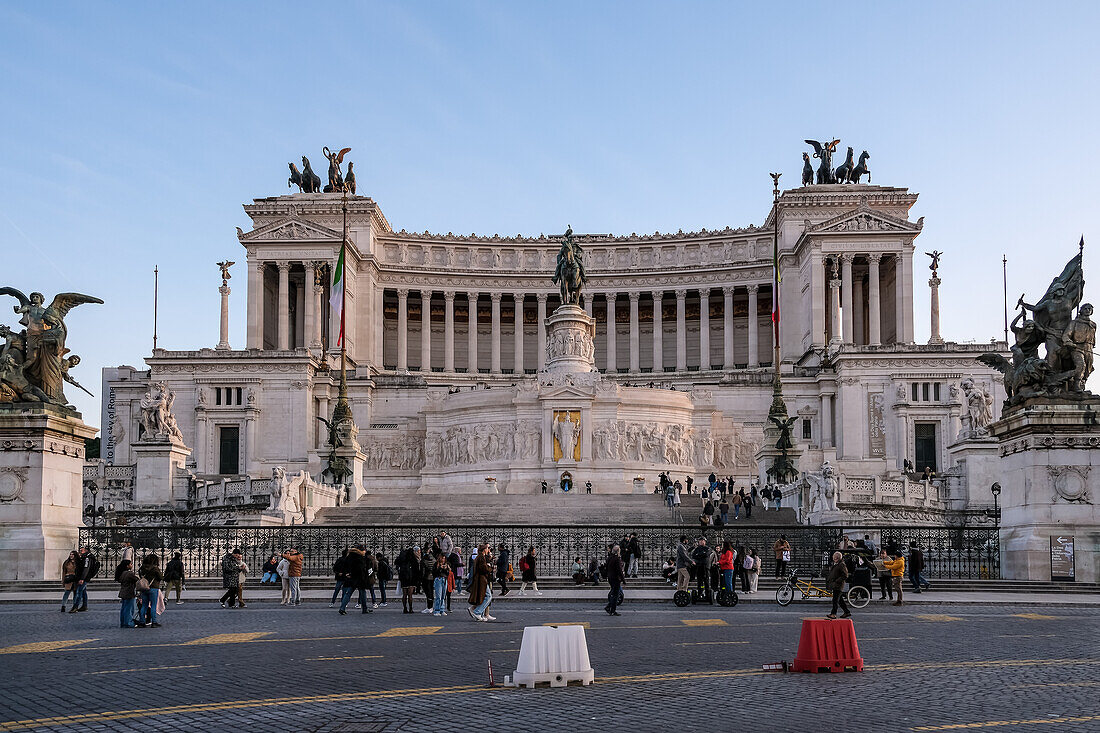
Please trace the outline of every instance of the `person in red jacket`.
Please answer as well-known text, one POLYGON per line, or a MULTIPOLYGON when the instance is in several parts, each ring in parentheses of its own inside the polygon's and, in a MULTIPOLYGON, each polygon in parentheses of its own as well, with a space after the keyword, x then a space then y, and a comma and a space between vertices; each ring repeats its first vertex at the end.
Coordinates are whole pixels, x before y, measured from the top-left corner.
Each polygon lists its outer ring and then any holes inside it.
POLYGON ((729 592, 733 592, 733 578, 737 553, 733 548, 731 542, 725 540, 719 558, 719 568, 722 574, 723 587, 729 592))

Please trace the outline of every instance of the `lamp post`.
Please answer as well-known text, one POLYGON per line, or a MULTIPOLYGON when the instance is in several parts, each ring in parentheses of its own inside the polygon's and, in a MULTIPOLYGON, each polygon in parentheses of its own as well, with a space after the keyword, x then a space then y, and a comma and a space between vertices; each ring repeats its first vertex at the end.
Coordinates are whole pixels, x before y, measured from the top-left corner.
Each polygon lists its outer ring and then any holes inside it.
POLYGON ((89 507, 85 507, 84 515, 91 518, 93 528, 97 527, 97 522, 98 518, 104 516, 106 512, 105 508, 99 507, 97 499, 99 489, 95 483, 90 483, 89 490, 93 499, 93 504, 89 507))
POLYGON ((1001 486, 998 482, 994 482, 990 489, 994 499, 995 507, 993 511, 993 516, 997 525, 999 526, 1000 513, 998 500, 1001 492, 1001 486))

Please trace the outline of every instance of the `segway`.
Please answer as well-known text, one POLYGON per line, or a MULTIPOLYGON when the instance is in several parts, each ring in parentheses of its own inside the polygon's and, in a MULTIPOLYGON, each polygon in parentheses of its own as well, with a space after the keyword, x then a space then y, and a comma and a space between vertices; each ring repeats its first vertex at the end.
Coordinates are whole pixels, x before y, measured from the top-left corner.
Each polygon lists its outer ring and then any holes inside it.
POLYGON ((727 607, 735 607, 739 600, 737 593, 732 590, 727 590, 723 588, 718 591, 717 596, 717 601, 720 606, 727 607))

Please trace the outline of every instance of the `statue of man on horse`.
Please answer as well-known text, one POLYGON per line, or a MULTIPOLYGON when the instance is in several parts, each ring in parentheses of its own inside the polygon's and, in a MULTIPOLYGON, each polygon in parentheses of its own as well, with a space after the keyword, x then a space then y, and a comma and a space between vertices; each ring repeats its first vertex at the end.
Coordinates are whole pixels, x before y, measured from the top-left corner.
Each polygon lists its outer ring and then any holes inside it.
POLYGON ((586 281, 586 275, 582 247, 575 241, 571 225, 562 237, 562 243, 558 254, 556 270, 552 280, 554 284, 559 284, 562 304, 579 305, 581 290, 586 281))

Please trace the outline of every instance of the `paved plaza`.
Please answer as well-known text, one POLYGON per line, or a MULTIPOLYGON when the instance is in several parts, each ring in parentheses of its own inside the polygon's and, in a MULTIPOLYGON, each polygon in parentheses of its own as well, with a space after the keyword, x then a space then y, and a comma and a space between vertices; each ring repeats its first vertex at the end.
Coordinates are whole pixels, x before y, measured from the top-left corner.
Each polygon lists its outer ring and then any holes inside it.
POLYGON ((316 600, 294 609, 261 602, 242 610, 223 610, 208 601, 169 607, 160 629, 118 629, 116 605, 94 602, 87 613, 72 615, 26 603, 0 606, 0 667, 6 675, 5 694, 0 700, 0 731, 176 730, 429 731, 466 726, 489 731, 682 730, 686 729, 768 731, 851 728, 880 731, 929 731, 1010 727, 1023 730, 1100 730, 1100 654, 1100 609, 1095 607, 932 605, 897 608, 871 605, 854 620, 866 669, 863 673, 786 675, 761 671, 761 664, 794 658, 802 618, 822 616, 828 609, 820 604, 677 608, 654 604, 628 604, 621 618, 608 618, 596 605, 567 603, 500 604, 496 623, 471 622, 460 602, 451 616, 401 615, 399 606, 343 617, 316 600), (533 689, 487 688, 487 660, 492 660, 498 680, 514 669, 524 625, 585 622, 596 682, 591 688, 533 689))

